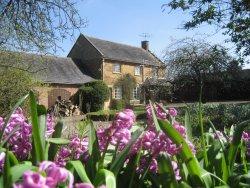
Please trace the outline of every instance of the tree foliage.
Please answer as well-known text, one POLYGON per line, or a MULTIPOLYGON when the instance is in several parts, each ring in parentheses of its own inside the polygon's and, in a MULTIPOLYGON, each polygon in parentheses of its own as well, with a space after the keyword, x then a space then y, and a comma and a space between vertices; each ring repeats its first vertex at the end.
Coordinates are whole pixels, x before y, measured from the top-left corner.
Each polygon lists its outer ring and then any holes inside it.
POLYGON ((216 25, 220 29, 224 29, 224 34, 228 34, 231 38, 231 41, 237 45, 237 51, 243 51, 243 55, 247 56, 250 55, 250 5, 249 0, 222 0, 224 1, 216 0, 172 0, 168 3, 163 5, 163 7, 169 7, 173 10, 181 9, 183 11, 190 13, 191 17, 191 20, 186 21, 184 25, 184 29, 191 29, 199 26, 204 23, 211 25, 216 25))
POLYGON ((29 90, 34 89, 32 88, 36 85, 37 87, 37 84, 27 72, 22 70, 6 68, 1 68, 0 73, 0 114, 3 115, 9 113, 12 108, 18 100, 26 94, 27 94, 29 90))
POLYGON ((12 0, 2 0, 0 7, 0 46, 4 49, 14 50, 37 51, 46 52, 52 50, 55 52, 59 47, 58 42, 62 41, 63 39, 73 35, 76 30, 86 26, 86 20, 82 19, 78 13, 76 7, 76 1, 72 0, 20 0, 16 1, 12 0))
POLYGON ((167 52, 165 56, 165 61, 168 68, 168 73, 169 79, 175 79, 177 78, 183 81, 182 83, 189 82, 193 82, 198 85, 205 81, 217 81, 222 80, 231 76, 235 76, 241 68, 244 60, 234 58, 229 55, 226 48, 222 46, 218 45, 211 45, 205 41, 197 40, 191 38, 187 38, 179 41, 171 45, 167 52))
POLYGON ((122 97, 125 101, 126 104, 130 104, 130 100, 134 97, 132 96, 133 90, 136 86, 136 82, 135 77, 130 74, 125 74, 127 75, 124 75, 120 78, 119 78, 115 84, 117 86, 121 86, 122 88, 122 95, 123 95, 122 97))
POLYGON ((107 85, 101 80, 97 80, 97 81, 90 82, 85 84, 81 87, 80 86, 79 91, 77 94, 79 98, 79 103, 83 112, 94 112, 100 110, 102 110, 104 106, 104 102, 109 98, 109 89, 107 85))

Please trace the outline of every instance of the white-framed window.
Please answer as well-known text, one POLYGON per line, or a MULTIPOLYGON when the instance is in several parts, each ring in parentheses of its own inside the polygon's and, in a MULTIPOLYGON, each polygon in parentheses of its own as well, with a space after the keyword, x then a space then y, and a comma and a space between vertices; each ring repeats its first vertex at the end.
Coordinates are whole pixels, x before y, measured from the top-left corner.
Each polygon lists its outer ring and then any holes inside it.
POLYGON ((115 86, 114 89, 114 98, 117 99, 122 99, 122 87, 120 86, 115 86))
POLYGON ((158 76, 158 69, 154 67, 153 69, 152 67, 152 77, 157 78, 158 76))
POLYGON ((121 73, 121 64, 117 63, 116 63, 114 64, 113 65, 113 72, 116 73, 121 73))
POLYGON ((133 94, 132 92, 133 99, 138 99, 140 97, 138 95, 139 91, 139 87, 134 87, 133 90, 133 94))
POLYGON ((140 66, 135 66, 135 75, 140 76, 141 74, 141 66, 139 65, 140 66))

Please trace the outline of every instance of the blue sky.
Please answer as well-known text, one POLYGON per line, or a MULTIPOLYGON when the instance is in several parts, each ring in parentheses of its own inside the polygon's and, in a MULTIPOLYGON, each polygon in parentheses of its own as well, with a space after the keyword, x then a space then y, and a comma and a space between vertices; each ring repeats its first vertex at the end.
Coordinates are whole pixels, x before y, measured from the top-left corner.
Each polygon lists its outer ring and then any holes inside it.
MULTIPOLYGON (((227 38, 220 33, 214 34, 215 30, 213 27, 205 25, 193 30, 187 31, 180 28, 182 24, 189 16, 180 11, 169 14, 169 8, 163 12, 162 7, 163 4, 168 2, 168 0, 159 0, 155 1, 151 0, 89 0, 78 1, 77 7, 82 17, 86 17, 88 21, 87 27, 81 29, 81 33, 91 36, 103 39, 127 44, 140 47, 140 42, 144 39, 140 35, 143 33, 147 33, 151 35, 148 39, 150 42, 150 50, 161 58, 162 58, 166 49, 174 39, 181 39, 187 37, 191 37, 204 38, 211 43, 221 44, 231 48, 233 44, 226 43, 223 41, 227 38)), ((66 56, 73 45, 76 39, 67 39, 62 42, 63 51, 58 51, 57 55, 62 56, 66 56)), ((78 37, 79 33, 76 33, 75 37, 78 37)))

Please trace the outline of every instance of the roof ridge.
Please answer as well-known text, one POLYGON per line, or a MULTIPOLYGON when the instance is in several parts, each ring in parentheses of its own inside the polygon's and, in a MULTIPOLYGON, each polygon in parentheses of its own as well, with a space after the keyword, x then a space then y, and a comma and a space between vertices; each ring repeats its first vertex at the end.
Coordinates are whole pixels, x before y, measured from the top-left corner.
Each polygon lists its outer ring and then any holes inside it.
POLYGON ((116 44, 121 45, 127 46, 130 47, 139 49, 146 52, 148 51, 144 49, 143 48, 131 45, 117 42, 103 39, 98 38, 86 35, 83 35, 87 38, 90 38, 99 40, 107 42, 116 44))
POLYGON ((15 53, 22 55, 35 56, 43 57, 54 58, 67 59, 71 59, 70 57, 66 57, 58 56, 50 54, 41 54, 33 52, 18 51, 14 51, 6 50, 8 51, 2 50, 0 50, 0 52, 15 53))

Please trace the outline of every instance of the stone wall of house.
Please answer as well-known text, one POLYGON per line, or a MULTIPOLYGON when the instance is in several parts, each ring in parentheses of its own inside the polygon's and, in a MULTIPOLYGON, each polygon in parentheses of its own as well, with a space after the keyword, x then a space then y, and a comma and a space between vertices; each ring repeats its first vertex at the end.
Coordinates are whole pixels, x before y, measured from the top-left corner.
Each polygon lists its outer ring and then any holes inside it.
POLYGON ((152 67, 143 65, 145 66, 142 67, 142 74, 138 76, 139 75, 135 75, 135 68, 137 64, 130 63, 126 63, 118 61, 105 60, 103 64, 103 79, 106 83, 108 86, 112 87, 121 76, 128 74, 130 74, 135 77, 137 83, 139 84, 143 83, 143 82, 147 77, 151 77, 152 75, 152 67), (121 73, 114 73, 113 70, 113 66, 116 62, 117 63, 121 64, 121 73))
MULTIPOLYGON (((106 60, 103 63, 103 79, 106 84, 110 87, 112 93, 111 94, 112 98, 114 98, 114 85, 121 76, 128 74, 130 74, 135 77, 137 84, 141 84, 148 78, 152 77, 153 75, 153 68, 152 66, 148 66, 146 65, 142 66, 142 70, 141 75, 135 75, 135 67, 139 64, 120 62, 122 61, 106 60), (113 70, 113 66, 116 62, 117 63, 121 64, 121 72, 119 73, 114 73, 113 70)), ((165 68, 160 68, 158 71, 158 76, 159 78, 163 78, 165 73, 165 68)), ((110 98, 109 100, 105 102, 104 107, 107 110, 110 104, 110 98)))
POLYGON ((52 85, 40 87, 35 88, 35 89, 38 93, 38 102, 43 105, 47 108, 51 107, 59 95, 60 97, 61 95, 61 99, 67 100, 78 91, 79 86, 77 85, 56 84, 55 84, 52 84, 52 85))

